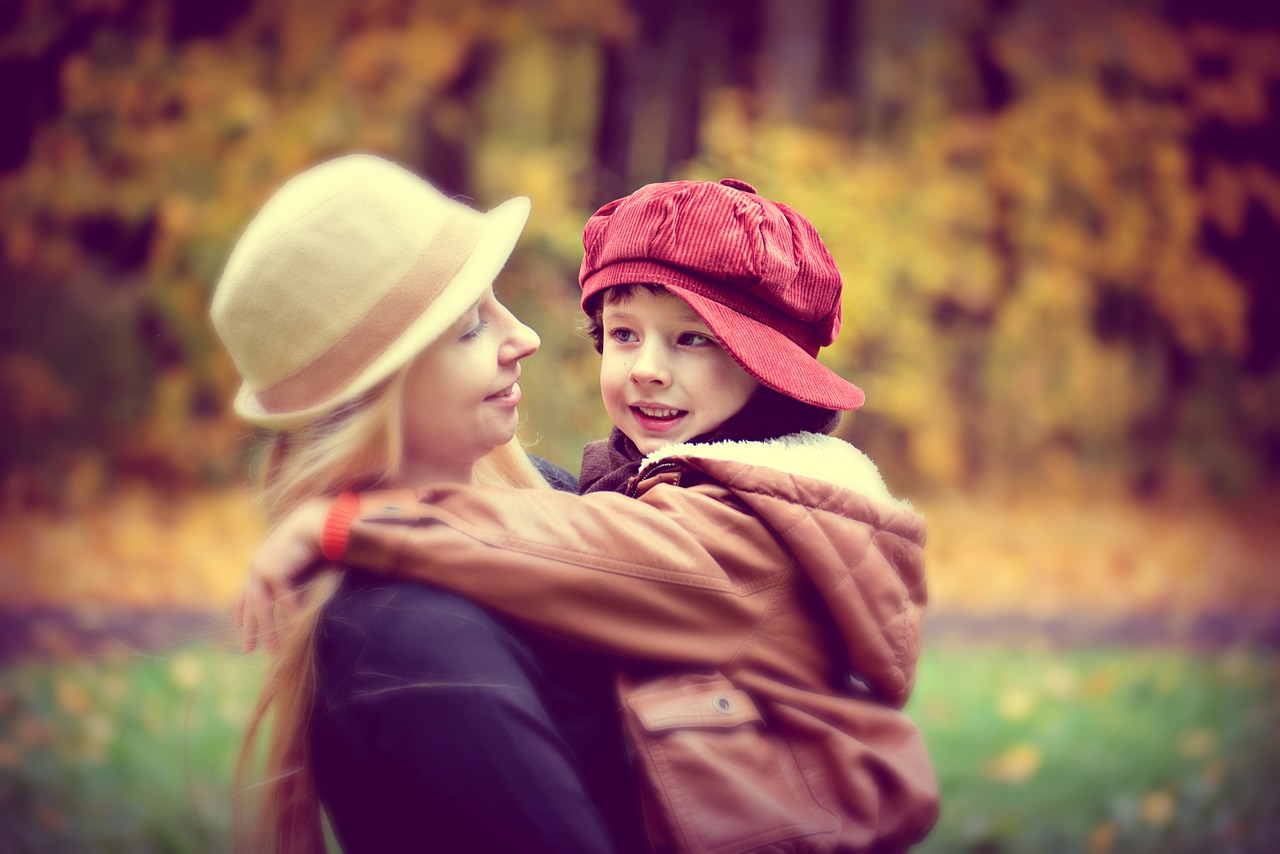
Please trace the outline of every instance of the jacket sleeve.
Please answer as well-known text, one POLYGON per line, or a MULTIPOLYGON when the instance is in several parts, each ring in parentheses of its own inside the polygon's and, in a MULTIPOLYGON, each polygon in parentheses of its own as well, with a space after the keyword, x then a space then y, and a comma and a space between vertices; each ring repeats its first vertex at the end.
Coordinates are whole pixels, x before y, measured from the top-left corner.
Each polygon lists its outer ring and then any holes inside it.
POLYGON ((610 492, 580 496, 557 492, 449 486, 361 494, 360 509, 352 523, 343 562, 359 568, 417 578, 450 589, 552 635, 623 656, 714 666, 728 662, 763 616, 774 588, 793 571, 791 556, 755 516, 707 486, 688 488, 658 485, 636 500, 610 492))

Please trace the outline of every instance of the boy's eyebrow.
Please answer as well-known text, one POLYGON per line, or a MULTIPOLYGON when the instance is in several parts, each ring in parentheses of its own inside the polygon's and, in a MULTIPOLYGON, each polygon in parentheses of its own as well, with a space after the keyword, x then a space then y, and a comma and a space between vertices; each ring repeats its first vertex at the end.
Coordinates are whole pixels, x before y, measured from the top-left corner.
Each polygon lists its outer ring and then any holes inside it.
MULTIPOLYGON (((602 320, 607 319, 616 319, 631 320, 635 317, 634 313, 623 309, 607 307, 602 313, 602 320)), ((682 322, 688 322, 700 324, 706 326, 706 322, 691 309, 689 309, 676 319, 682 322)))
POLYGON ((622 309, 606 306, 602 314, 602 320, 615 319, 632 320, 636 316, 633 312, 622 309))

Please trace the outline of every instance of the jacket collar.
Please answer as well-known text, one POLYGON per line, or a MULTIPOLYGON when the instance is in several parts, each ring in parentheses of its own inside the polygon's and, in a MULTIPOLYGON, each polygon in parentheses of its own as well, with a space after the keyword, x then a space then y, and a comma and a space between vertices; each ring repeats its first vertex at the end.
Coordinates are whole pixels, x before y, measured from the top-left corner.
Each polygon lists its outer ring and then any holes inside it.
POLYGON ((794 433, 775 439, 760 441, 724 441, 706 444, 673 444, 662 447, 645 457, 640 466, 640 474, 642 478, 655 466, 665 461, 684 459, 720 460, 770 468, 791 474, 821 480, 859 493, 878 502, 910 508, 909 501, 892 497, 874 462, 856 447, 841 439, 817 433, 794 433))

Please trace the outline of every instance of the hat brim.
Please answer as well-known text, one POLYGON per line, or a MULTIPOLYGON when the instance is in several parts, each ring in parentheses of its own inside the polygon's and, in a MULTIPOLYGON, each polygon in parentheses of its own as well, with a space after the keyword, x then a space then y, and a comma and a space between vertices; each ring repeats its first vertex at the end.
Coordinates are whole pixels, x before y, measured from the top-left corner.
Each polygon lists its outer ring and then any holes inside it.
POLYGON ((304 409, 286 412, 271 412, 264 407, 247 383, 241 385, 234 403, 236 414, 253 424, 274 429, 294 429, 314 422, 377 385, 409 362, 463 316, 493 282, 509 258, 527 222, 531 209, 530 199, 521 196, 510 199, 484 214, 483 226, 475 246, 455 276, 430 305, 401 335, 350 382, 325 402, 304 409))
POLYGON ((861 389, 841 377, 784 334, 770 326, 690 290, 699 280, 679 270, 646 263, 641 273, 625 264, 616 264, 600 269, 583 282, 582 308, 587 311, 600 293, 610 287, 626 284, 650 284, 663 286, 687 303, 715 335, 723 347, 747 373, 763 385, 807 404, 835 411, 853 411, 864 405, 865 395, 861 389))
POLYGON ((716 336, 722 346, 748 374, 767 387, 805 403, 829 410, 850 411, 858 409, 864 404, 865 394, 860 388, 844 379, 779 331, 707 298, 683 289, 668 287, 679 297, 686 302, 716 336))

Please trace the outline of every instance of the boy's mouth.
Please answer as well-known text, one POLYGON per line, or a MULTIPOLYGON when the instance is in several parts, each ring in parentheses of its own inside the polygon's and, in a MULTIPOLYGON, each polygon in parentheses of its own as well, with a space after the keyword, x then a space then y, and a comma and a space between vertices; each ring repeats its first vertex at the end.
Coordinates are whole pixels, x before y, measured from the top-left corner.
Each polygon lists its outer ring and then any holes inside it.
POLYGON ((647 430, 661 432, 671 429, 679 423, 688 412, 684 410, 664 407, 642 406, 631 406, 630 408, 640 426, 647 430))

